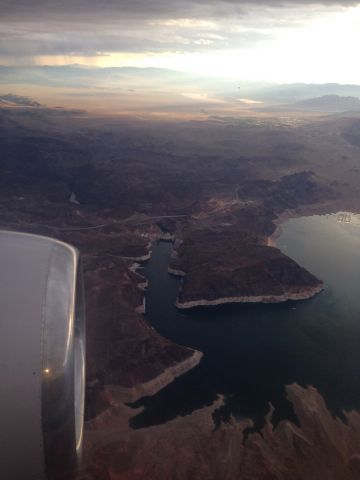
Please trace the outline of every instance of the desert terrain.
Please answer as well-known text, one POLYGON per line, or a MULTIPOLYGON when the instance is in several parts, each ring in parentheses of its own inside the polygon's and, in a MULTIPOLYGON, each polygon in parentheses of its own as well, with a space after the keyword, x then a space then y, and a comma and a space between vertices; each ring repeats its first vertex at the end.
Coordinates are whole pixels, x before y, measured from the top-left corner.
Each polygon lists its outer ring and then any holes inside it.
POLYGON ((80 250, 84 267, 87 319, 87 390, 84 465, 77 479, 231 479, 284 480, 329 478, 350 480, 359 478, 360 425, 358 412, 349 412, 341 419, 332 416, 320 394, 312 387, 288 386, 287 394, 295 409, 299 426, 286 420, 273 427, 271 421, 272 408, 262 431, 246 433, 252 426, 251 419, 223 424, 215 430, 212 415, 222 401, 166 424, 133 431, 128 420, 137 413, 126 404, 147 395, 152 395, 201 362, 202 353, 164 338, 147 322, 144 298, 146 282, 136 268, 150 257, 153 243, 165 238, 175 242, 168 272, 183 277, 176 306, 184 308, 238 301, 258 301, 271 302, 307 298, 321 291, 322 282, 279 251, 272 242, 277 226, 286 218, 305 214, 360 210, 360 121, 357 116, 296 113, 280 115, 222 116, 209 115, 199 119, 172 119, 90 115, 82 111, 42 107, 36 103, 28 105, 2 104, 0 110, 0 147, 2 170, 0 181, 0 228, 43 234, 69 242, 80 250))

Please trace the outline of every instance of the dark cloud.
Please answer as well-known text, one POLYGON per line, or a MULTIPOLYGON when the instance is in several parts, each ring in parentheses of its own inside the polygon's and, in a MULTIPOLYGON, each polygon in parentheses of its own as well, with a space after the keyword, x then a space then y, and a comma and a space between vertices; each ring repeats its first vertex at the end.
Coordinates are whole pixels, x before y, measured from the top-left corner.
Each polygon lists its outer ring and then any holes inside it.
POLYGON ((358 5, 360 0, 259 0, 255 1, 247 0, 0 0, 1 17, 5 19, 20 20, 37 19, 41 16, 60 20, 96 19, 100 20, 105 18, 110 19, 114 16, 118 19, 126 17, 134 18, 185 17, 193 17, 198 15, 211 17, 222 14, 244 13, 249 8, 264 5, 272 7, 282 7, 308 5, 316 5, 331 6, 336 5, 343 6, 358 5))
POLYGON ((331 6, 343 7, 359 4, 360 0, 261 0, 254 2, 247 0, 0 0, 0 56, 18 59, 21 63, 26 57, 59 55, 94 56, 114 52, 189 52, 209 50, 221 50, 229 48, 242 48, 271 39, 271 29, 294 24, 301 16, 297 10, 327 9, 331 6), (276 15, 272 9, 277 8, 276 15), (189 19, 182 22, 178 19, 189 19))

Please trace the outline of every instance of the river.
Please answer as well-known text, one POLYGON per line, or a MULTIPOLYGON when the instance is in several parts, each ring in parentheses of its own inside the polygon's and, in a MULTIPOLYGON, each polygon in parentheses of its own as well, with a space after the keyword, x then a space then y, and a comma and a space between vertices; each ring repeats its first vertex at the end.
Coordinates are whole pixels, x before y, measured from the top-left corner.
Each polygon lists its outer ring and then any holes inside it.
POLYGON ((251 417, 260 427, 271 402, 275 408, 275 422, 285 417, 295 420, 291 405, 286 399, 284 386, 293 382, 317 387, 333 413, 340 414, 343 409, 360 408, 360 215, 340 213, 331 215, 304 217, 290 220, 283 224, 277 245, 282 251, 325 282, 324 291, 310 300, 269 305, 239 304, 194 309, 189 311, 179 311, 174 305, 180 280, 167 274, 168 259, 172 248, 171 243, 161 242, 154 246, 152 256, 142 273, 150 280, 146 297, 146 316, 155 329, 164 336, 180 344, 189 346, 204 352, 203 360, 198 366, 178 379, 154 396, 142 399, 134 405, 145 407, 144 411, 133 419, 133 427, 141 427, 164 422, 213 402, 219 392, 225 396, 225 405, 218 413, 218 418, 227 419, 230 414, 238 418, 251 417))

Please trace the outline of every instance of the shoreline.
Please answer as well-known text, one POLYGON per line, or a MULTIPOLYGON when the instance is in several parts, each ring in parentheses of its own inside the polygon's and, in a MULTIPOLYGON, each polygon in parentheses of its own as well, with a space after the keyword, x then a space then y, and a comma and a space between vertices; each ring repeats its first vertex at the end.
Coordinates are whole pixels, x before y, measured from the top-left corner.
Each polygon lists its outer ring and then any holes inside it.
POLYGON ((336 214, 342 212, 350 212, 354 214, 359 214, 360 210, 360 205, 348 199, 349 203, 345 202, 342 204, 337 199, 327 203, 309 205, 303 208, 299 207, 294 210, 286 210, 277 216, 277 217, 273 222, 276 227, 274 231, 267 239, 265 245, 275 247, 277 248, 276 240, 282 234, 282 225, 289 220, 307 216, 316 216, 336 214))
MULTIPOLYGON (((111 390, 123 399, 124 402, 134 402, 145 396, 150 396, 154 395, 173 381, 178 377, 184 374, 199 364, 203 356, 202 352, 194 350, 192 355, 186 359, 176 364, 166 368, 164 371, 149 381, 137 384, 132 387, 124 387, 113 385, 107 385, 107 388, 111 390)), ((322 291, 324 286, 322 282, 315 287, 304 289, 304 291, 294 293, 290 292, 279 295, 268 295, 224 297, 211 300, 204 299, 181 302, 177 299, 175 306, 181 310, 191 309, 195 307, 210 306, 215 306, 236 303, 282 303, 289 301, 307 300, 313 297, 322 291)), ((329 205, 326 204, 308 207, 309 208, 286 211, 281 214, 273 221, 276 227, 272 235, 268 237, 266 245, 270 247, 276 247, 276 240, 281 234, 281 227, 283 223, 290 219, 308 215, 319 215, 331 212, 339 212, 339 206, 329 205)), ((140 264, 150 259, 152 252, 151 248, 154 242, 163 241, 174 241, 174 238, 162 238, 160 236, 149 243, 148 248, 148 254, 140 258, 131 258, 135 262, 130 266, 130 270, 136 273, 146 281, 137 286, 144 291, 148 285, 147 280, 136 271, 143 266, 140 264)), ((186 272, 174 269, 169 266, 168 273, 181 278, 185 276, 186 272)), ((138 314, 146 315, 145 302, 145 295, 144 302, 135 309, 138 314)), ((175 247, 170 255, 174 255, 175 247)))
POLYGON ((203 356, 203 352, 197 350, 193 350, 193 353, 187 358, 173 365, 166 367, 164 371, 152 379, 148 381, 136 384, 132 387, 123 387, 116 385, 106 385, 105 388, 111 392, 115 393, 117 398, 120 399, 124 403, 133 403, 144 397, 150 396, 154 395, 171 383, 178 377, 188 372, 199 364, 203 356))
POLYGON ((200 299, 202 300, 193 300, 182 302, 176 301, 176 307, 183 310, 202 306, 213 306, 236 303, 282 303, 289 301, 307 300, 313 297, 322 291, 324 287, 322 281, 321 284, 306 291, 294 293, 285 293, 281 295, 244 296, 228 297, 224 297, 212 300, 200 299))
POLYGON ((182 277, 186 276, 186 272, 182 271, 183 270, 178 270, 174 269, 169 266, 167 271, 169 272, 167 273, 177 277, 182 277))
MULTIPOLYGON (((137 384, 132 387, 124 387, 117 385, 106 385, 105 388, 115 394, 120 401, 124 403, 132 403, 144 397, 154 395, 171 383, 178 377, 186 373, 199 364, 203 356, 203 352, 183 346, 193 352, 187 358, 170 366, 166 367, 163 371, 150 380, 137 384)), ((163 241, 167 242, 175 240, 168 235, 160 235, 153 238, 148 245, 148 253, 141 257, 126 258, 134 262, 127 268, 143 280, 136 286, 143 294, 143 299, 142 303, 134 308, 135 312, 145 317, 147 324, 152 328, 151 324, 146 317, 146 303, 145 292, 149 285, 148 279, 137 271, 143 267, 142 264, 150 259, 152 255, 152 247, 154 243, 163 241)))
MULTIPOLYGON (((137 288, 143 293, 142 299, 142 303, 137 306, 134 308, 136 313, 143 315, 146 313, 146 303, 145 292, 148 287, 148 280, 142 275, 136 271, 142 267, 138 260, 131 264, 128 268, 131 272, 137 275, 141 281, 141 282, 137 284, 137 288)), ((149 259, 151 255, 151 250, 149 250, 149 259)))
MULTIPOLYGON (((222 297, 210 300, 205 299, 182 301, 176 300, 175 305, 178 309, 183 310, 199 307, 208 306, 216 306, 228 304, 243 303, 282 303, 290 301, 308 300, 320 293, 324 289, 324 285, 322 281, 315 287, 309 287, 302 292, 293 293, 291 292, 280 295, 266 295, 242 296, 222 297)), ((287 210, 280 214, 273 222, 275 226, 275 230, 265 241, 265 246, 277 248, 277 240, 280 236, 282 232, 282 225, 288 220, 305 216, 330 214, 340 212, 339 207, 331 203, 328 204, 314 205, 303 208, 299 208, 295 210, 287 210)), ((168 273, 176 276, 182 278, 186 276, 186 272, 168 267, 168 273)))

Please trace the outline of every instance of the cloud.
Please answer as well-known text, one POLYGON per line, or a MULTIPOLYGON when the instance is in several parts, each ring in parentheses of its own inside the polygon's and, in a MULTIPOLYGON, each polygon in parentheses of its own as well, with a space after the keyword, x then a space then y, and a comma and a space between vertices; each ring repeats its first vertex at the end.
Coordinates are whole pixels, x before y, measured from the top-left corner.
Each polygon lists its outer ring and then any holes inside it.
POLYGON ((64 62, 71 58, 92 58, 105 57, 114 54, 138 54, 147 55, 178 54, 246 49, 275 39, 280 29, 287 29, 306 23, 310 17, 320 12, 339 11, 347 7, 359 4, 360 0, 259 0, 255 2, 247 0, 0 0, 0 63, 9 64, 37 63, 39 57, 64 57, 64 62))
POLYGON ((0 0, 1 23, 30 23, 37 24, 48 22, 55 24, 75 24, 82 28, 91 25, 121 25, 127 22, 137 24, 138 28, 145 24, 159 22, 163 25, 186 28, 207 28, 214 21, 218 22, 222 19, 236 19, 246 18, 253 11, 260 12, 265 9, 277 9, 284 12, 289 9, 307 7, 305 8, 344 7, 360 5, 360 0, 259 0, 255 1, 247 0, 0 0))
POLYGON ((165 52, 197 52, 207 50, 211 48, 226 49, 229 45, 243 47, 267 40, 272 36, 268 33, 262 32, 251 28, 240 30, 230 27, 225 32, 220 26, 216 29, 189 29, 185 27, 176 27, 172 25, 155 26, 151 25, 144 25, 140 31, 130 25, 123 25, 120 30, 107 28, 108 30, 94 33, 94 29, 80 29, 76 31, 69 29, 64 33, 64 29, 48 31, 40 27, 37 31, 17 25, 4 28, 0 32, 0 56, 41 56, 62 55, 85 56, 96 56, 119 52, 129 52, 133 53, 142 52, 160 53, 165 52))
POLYGON ((238 10, 239 5, 226 2, 192 2, 188 0, 172 3, 161 0, 147 2, 138 0, 127 1, 103 0, 78 0, 57 2, 37 0, 4 2, 0 0, 1 17, 0 24, 0 58, 11 57, 21 59, 42 56, 48 57, 52 55, 94 57, 119 52, 159 54, 163 52, 190 53, 213 49, 220 50, 235 46, 239 48, 269 39, 272 33, 262 31, 253 25, 248 25, 241 19, 245 14, 245 10, 239 13, 239 19, 234 25, 234 17, 218 17, 214 14, 220 9, 223 13, 230 6, 238 10), (199 7, 204 7, 209 18, 200 18, 199 7))
POLYGON ((262 5, 273 7, 282 7, 312 5, 320 5, 329 6, 333 5, 342 6, 358 5, 360 0, 260 0, 254 1, 246 0, 126 0, 6 0, 0 0, 0 7, 2 19, 10 18, 15 19, 20 16, 24 19, 39 19, 38 15, 42 15, 47 18, 53 18, 69 20, 73 19, 78 20, 79 16, 85 19, 96 18, 106 18, 111 19, 113 15, 117 17, 138 18, 179 18, 193 18, 199 16, 204 17, 210 17, 228 13, 245 13, 248 9, 262 5))

